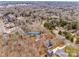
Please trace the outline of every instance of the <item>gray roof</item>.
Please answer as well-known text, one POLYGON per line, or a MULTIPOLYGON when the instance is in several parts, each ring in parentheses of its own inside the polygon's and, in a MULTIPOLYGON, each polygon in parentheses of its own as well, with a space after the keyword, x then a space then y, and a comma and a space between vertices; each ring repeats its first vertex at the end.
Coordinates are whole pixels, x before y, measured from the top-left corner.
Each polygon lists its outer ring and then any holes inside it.
POLYGON ((63 52, 65 51, 61 49, 58 49, 55 54, 61 57, 68 57, 67 53, 63 52))
POLYGON ((48 50, 47 53, 48 56, 52 56, 53 55, 53 51, 52 50, 48 50))

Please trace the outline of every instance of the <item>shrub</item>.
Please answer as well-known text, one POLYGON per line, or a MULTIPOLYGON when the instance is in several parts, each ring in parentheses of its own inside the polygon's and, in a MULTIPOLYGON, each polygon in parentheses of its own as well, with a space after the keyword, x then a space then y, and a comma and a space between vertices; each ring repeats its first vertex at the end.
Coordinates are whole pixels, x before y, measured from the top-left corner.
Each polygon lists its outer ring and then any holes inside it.
POLYGON ((67 25, 67 21, 62 20, 64 19, 58 19, 60 20, 59 23, 60 26, 63 27, 66 25, 67 25))
POLYGON ((51 30, 55 27, 54 26, 53 27, 51 23, 46 23, 48 22, 44 23, 44 27, 48 28, 47 29, 51 30))
POLYGON ((69 32, 63 32, 64 35, 66 39, 70 40, 71 42, 73 38, 71 33, 69 32))
POLYGON ((75 21, 73 21, 69 22, 66 26, 67 29, 69 30, 74 29, 78 29, 79 27, 79 22, 75 21))

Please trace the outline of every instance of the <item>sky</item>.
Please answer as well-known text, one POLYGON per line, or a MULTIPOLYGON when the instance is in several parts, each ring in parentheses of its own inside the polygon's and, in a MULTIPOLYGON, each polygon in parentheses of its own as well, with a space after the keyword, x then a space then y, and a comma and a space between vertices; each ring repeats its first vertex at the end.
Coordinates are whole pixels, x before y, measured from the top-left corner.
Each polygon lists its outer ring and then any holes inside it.
POLYGON ((1 1, 79 1, 79 0, 0 0, 1 1))

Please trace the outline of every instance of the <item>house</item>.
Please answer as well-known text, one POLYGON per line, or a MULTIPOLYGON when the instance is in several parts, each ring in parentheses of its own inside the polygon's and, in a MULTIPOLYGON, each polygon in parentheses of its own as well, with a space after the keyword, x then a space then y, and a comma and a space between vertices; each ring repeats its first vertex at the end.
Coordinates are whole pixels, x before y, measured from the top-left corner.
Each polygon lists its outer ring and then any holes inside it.
POLYGON ((52 40, 50 39, 51 40, 46 40, 44 44, 45 47, 48 48, 52 46, 54 44, 52 40))
POLYGON ((65 50, 59 49, 54 53, 57 55, 61 57, 68 57, 68 54, 63 51, 65 50))
POLYGON ((4 25, 5 27, 10 29, 11 28, 15 27, 15 24, 13 23, 8 22, 10 23, 4 25))
POLYGON ((61 47, 57 47, 53 49, 50 49, 46 52, 48 52, 48 56, 53 56, 51 55, 55 54, 61 57, 67 57, 68 56, 67 53, 64 52, 63 48, 65 48, 67 46, 65 45, 61 47))
POLYGON ((48 50, 47 52, 47 56, 52 56, 54 54, 52 50, 48 50))
POLYGON ((3 17, 3 14, 0 13, 0 18, 3 17))
POLYGON ((16 20, 16 17, 13 15, 11 14, 9 14, 3 17, 5 22, 11 22, 16 20))

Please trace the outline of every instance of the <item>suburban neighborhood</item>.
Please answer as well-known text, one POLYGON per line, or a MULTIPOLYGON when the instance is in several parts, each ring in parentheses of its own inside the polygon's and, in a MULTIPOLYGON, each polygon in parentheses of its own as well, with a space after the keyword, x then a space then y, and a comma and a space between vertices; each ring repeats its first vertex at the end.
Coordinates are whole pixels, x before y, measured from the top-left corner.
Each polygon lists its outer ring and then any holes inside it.
POLYGON ((79 57, 79 2, 36 2, 38 1, 34 2, 30 1, 29 2, 25 1, 26 2, 20 1, 13 2, 9 1, 5 2, 4 0, 4 2, 0 2, 0 56, 3 57, 79 57))

